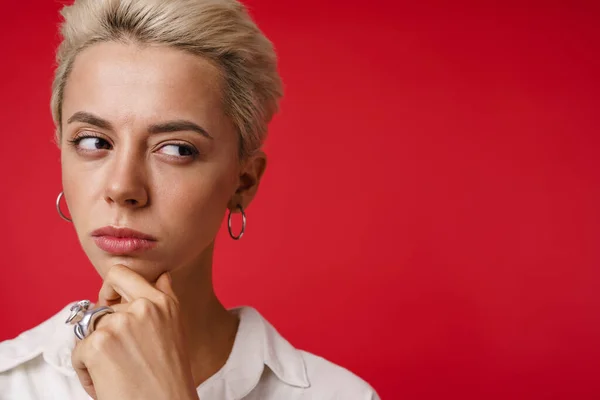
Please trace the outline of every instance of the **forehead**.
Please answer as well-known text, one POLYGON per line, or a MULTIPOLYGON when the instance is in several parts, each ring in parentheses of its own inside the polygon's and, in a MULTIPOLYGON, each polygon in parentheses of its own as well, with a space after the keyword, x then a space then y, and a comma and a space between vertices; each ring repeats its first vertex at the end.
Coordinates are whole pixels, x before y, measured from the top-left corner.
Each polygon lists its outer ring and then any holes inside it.
POLYGON ((161 46, 140 46, 136 44, 106 42, 93 45, 77 55, 65 87, 62 113, 63 121, 76 111, 85 111, 95 113, 116 123, 128 121, 153 123, 161 119, 182 118, 199 119, 207 125, 220 123, 224 116, 222 104, 221 81, 219 70, 208 60, 177 49, 161 46))

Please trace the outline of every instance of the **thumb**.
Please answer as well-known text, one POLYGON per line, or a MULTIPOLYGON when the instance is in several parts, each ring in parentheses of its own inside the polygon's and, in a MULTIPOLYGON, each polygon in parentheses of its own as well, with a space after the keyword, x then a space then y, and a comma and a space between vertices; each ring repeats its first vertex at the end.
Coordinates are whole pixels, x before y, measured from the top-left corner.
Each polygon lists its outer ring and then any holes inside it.
POLYGON ((171 275, 169 271, 167 271, 160 275, 156 283, 156 288, 173 299, 177 300, 177 297, 173 290, 172 285, 172 279, 171 275))

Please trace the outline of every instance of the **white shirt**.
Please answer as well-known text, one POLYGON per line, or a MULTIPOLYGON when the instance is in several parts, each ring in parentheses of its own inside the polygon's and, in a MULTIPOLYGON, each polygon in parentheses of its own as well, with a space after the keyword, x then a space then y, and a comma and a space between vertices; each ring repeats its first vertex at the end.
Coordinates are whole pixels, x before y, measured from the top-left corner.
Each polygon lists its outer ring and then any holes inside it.
MULTIPOLYGON (((347 370, 313 354, 296 349, 279 334, 273 326, 251 307, 242 307, 231 310, 241 319, 231 353, 225 365, 215 374, 198 387, 197 391, 201 400, 334 400, 379 400, 378 396, 368 384, 347 370)), ((11 340, 0 342, 0 400, 90 400, 81 386, 71 364, 71 352, 75 343, 73 327, 65 324, 71 304, 58 314, 34 328, 11 340)))

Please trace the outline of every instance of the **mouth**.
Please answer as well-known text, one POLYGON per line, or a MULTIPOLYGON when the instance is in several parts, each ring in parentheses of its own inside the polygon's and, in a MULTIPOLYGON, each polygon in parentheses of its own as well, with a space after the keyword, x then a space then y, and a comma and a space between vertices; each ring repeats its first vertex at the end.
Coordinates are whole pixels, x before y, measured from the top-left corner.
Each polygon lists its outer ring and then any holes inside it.
POLYGON ((157 245, 157 239, 147 234, 124 227, 105 226, 92 232, 91 235, 97 247, 106 252, 113 255, 124 255, 143 252, 151 249, 157 245))

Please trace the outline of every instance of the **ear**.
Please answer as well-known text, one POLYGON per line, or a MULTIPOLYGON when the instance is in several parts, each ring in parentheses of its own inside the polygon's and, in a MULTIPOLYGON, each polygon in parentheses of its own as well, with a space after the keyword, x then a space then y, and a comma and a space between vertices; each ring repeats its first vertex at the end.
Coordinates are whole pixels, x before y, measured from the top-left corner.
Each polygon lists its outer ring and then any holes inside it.
POLYGON ((255 196, 262 177, 266 168, 267 160, 266 154, 262 151, 261 150, 243 162, 238 181, 238 186, 227 207, 234 212, 239 212, 238 205, 240 205, 245 209, 247 208, 255 196))

